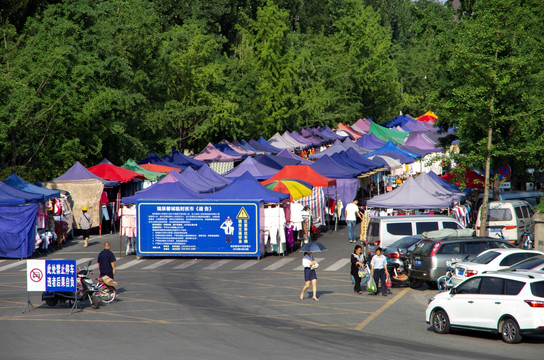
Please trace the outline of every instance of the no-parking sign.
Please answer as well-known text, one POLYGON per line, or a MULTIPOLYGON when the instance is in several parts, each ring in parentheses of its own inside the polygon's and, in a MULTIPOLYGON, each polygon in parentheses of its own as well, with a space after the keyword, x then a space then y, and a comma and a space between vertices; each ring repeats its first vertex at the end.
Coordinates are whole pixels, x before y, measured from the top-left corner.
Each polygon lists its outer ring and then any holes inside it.
POLYGON ((77 289, 76 283, 77 279, 77 275, 76 260, 27 260, 27 291, 58 291, 75 292, 77 289))
POLYGON ((511 175, 511 169, 509 165, 507 164, 502 164, 497 170, 498 177, 500 181, 505 181, 509 179, 511 175))

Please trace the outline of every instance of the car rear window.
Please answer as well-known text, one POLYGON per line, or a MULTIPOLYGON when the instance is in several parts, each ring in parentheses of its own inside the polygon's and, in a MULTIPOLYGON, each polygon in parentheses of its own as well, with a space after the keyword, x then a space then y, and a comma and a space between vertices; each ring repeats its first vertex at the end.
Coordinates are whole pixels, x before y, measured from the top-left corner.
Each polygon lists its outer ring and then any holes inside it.
POLYGON ((470 241, 464 243, 464 248, 463 253, 468 254, 478 254, 483 251, 487 249, 487 245, 486 241, 470 241))
POLYGON ((488 212, 488 221, 508 221, 512 220, 512 214, 510 210, 511 209, 504 209, 498 208, 500 209, 489 209, 488 212))
POLYGON ((535 282, 531 284, 531 291, 534 296, 544 298, 544 281, 538 281, 540 282, 535 282))
POLYGON ((544 257, 540 256, 538 256, 538 257, 526 259, 512 266, 510 269, 532 269, 540 265, 544 265, 544 257))
POLYGON ((520 291, 521 291, 525 284, 524 282, 515 280, 506 279, 505 282, 505 294, 508 295, 518 295, 520 291))
POLYGON ((476 257, 472 262, 482 264, 487 264, 500 255, 500 253, 495 251, 490 251, 476 257))
POLYGON ((444 229, 461 229, 461 225, 460 227, 458 223, 447 221, 448 222, 443 222, 442 225, 444 229))
POLYGON ((427 256, 429 256, 434 244, 434 241, 422 241, 416 246, 413 252, 414 255, 427 256))
POLYGON ((439 223, 435 221, 433 222, 416 222, 416 233, 418 234, 422 234, 423 232, 430 231, 434 231, 439 229, 438 224, 439 223))
POLYGON ((405 222, 407 223, 393 223, 387 224, 387 232, 393 235, 412 235, 412 226, 410 222, 405 222))

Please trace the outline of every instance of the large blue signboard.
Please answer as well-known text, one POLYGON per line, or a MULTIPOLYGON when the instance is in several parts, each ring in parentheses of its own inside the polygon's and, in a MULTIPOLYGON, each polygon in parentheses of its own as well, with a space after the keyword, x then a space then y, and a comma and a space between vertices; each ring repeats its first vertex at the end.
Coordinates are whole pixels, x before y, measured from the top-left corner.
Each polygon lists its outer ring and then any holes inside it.
POLYGON ((156 201, 145 200, 137 202, 137 216, 138 238, 137 254, 143 256, 241 256, 260 257, 259 239, 260 231, 260 218, 262 202, 256 201, 156 201))

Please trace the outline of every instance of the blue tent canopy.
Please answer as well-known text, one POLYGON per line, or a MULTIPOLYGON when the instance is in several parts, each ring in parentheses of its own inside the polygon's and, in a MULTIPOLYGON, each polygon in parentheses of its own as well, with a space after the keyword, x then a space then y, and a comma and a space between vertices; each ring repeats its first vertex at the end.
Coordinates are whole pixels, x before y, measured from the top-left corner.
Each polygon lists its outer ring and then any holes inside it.
POLYGON ((318 131, 333 139, 345 140, 349 136, 342 136, 337 134, 327 125, 324 126, 326 127, 318 127, 318 131))
POLYGON ((23 199, 25 204, 32 203, 36 203, 43 202, 44 198, 42 194, 33 193, 25 191, 12 187, 5 183, 0 181, 0 191, 6 194, 13 196, 13 197, 23 199))
POLYGON ((185 155, 179 151, 174 148, 172 148, 170 155, 166 155, 161 158, 166 161, 169 165, 166 166, 176 167, 181 166, 182 169, 186 169, 188 166, 196 170, 205 164, 205 162, 195 159, 185 155))
POLYGON ((186 167, 167 161, 163 159, 153 152, 152 152, 145 158, 139 162, 138 163, 139 165, 148 164, 153 164, 172 167, 182 169, 182 170, 186 168, 186 167))
POLYGON ((266 154, 270 154, 270 151, 267 151, 258 144, 258 149, 253 147, 249 143, 244 140, 241 140, 241 143, 239 143, 242 148, 246 150, 255 152, 257 154, 261 154, 265 153, 266 154))
POLYGON ((331 156, 332 154, 347 150, 346 149, 340 140, 336 140, 333 144, 325 150, 314 154, 311 154, 309 157, 312 159, 317 159, 327 155, 331 156))
POLYGON ((15 258, 28 258, 34 253, 35 247, 35 230, 34 226, 38 207, 37 203, 20 206, 0 206, 0 257, 15 258))
POLYGON ((368 159, 366 159, 359 155, 358 154, 359 158, 355 159, 347 155, 346 151, 345 151, 331 155, 331 159, 332 159, 339 164, 350 169, 352 168, 361 171, 361 173, 367 173, 382 166, 368 159))
POLYGON ((228 186, 221 190, 206 197, 208 199, 233 199, 250 200, 254 199, 258 200, 262 200, 266 203, 279 203, 290 198, 289 194, 273 191, 268 189, 260 183, 247 172, 246 172, 228 186))
POLYGON ((282 157, 295 160, 299 163, 295 165, 301 164, 304 165, 309 165, 313 164, 313 161, 308 160, 294 154, 288 150, 286 149, 285 149, 280 152, 280 153, 275 156, 278 157, 282 157))
POLYGON ((246 155, 238 152, 232 148, 227 144, 221 143, 217 144, 214 144, 212 145, 220 151, 228 155, 233 156, 241 156, 244 158, 248 156, 246 155))
POLYGON ((4 182, 8 185, 14 188, 31 193, 42 195, 44 200, 52 199, 60 197, 60 191, 43 188, 27 182, 14 173, 12 173, 4 182))
POLYGON ((398 160, 402 163, 408 164, 414 162, 416 158, 422 157, 419 155, 400 148, 390 141, 381 148, 364 156, 368 157, 374 155, 383 155, 391 157, 398 160))
POLYGON ((146 189, 138 192, 132 196, 122 198, 122 203, 128 204, 135 203, 139 200, 189 200, 198 199, 202 197, 199 193, 187 187, 183 184, 174 180, 173 182, 157 183, 146 189))
POLYGON ((311 168, 321 174, 327 177, 335 179, 352 178, 357 175, 363 171, 357 170, 353 170, 345 167, 337 163, 327 155, 325 155, 318 160, 312 165, 310 165, 311 168))
POLYGON ((364 135, 359 138, 355 143, 357 145, 363 148, 371 150, 377 150, 381 148, 385 145, 386 145, 386 142, 380 139, 373 134, 368 134, 370 135, 364 135))

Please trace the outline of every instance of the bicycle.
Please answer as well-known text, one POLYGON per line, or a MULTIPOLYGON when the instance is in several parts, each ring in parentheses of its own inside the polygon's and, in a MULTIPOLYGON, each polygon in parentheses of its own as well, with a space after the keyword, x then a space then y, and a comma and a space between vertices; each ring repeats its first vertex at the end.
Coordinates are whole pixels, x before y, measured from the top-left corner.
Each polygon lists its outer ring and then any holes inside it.
POLYGON ((520 244, 519 245, 520 248, 525 249, 533 249, 534 247, 534 234, 533 234, 528 231, 530 227, 526 226, 523 231, 520 244))

